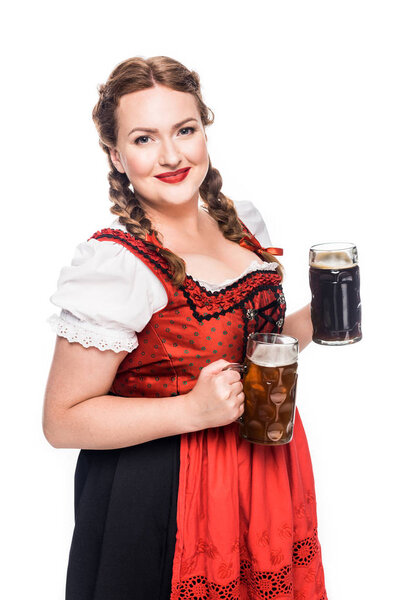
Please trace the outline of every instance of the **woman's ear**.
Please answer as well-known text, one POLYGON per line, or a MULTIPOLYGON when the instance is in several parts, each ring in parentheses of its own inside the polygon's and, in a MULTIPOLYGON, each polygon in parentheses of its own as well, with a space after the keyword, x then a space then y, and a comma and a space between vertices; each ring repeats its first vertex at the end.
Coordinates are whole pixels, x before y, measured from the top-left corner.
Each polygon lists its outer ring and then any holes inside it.
POLYGON ((113 163, 116 169, 121 173, 125 173, 125 170, 122 164, 119 153, 116 148, 111 148, 110 151, 110 156, 113 163))

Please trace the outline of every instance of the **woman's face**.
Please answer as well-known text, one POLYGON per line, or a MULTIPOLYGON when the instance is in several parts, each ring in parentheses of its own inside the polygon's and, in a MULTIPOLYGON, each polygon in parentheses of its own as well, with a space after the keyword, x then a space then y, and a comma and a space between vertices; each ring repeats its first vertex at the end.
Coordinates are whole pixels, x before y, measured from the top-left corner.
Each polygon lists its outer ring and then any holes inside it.
POLYGON ((191 94, 172 90, 164 86, 158 86, 127 94, 121 97, 117 110, 118 128, 117 147, 110 151, 112 160, 119 172, 125 172, 134 188, 136 196, 149 208, 162 211, 166 203, 178 206, 199 199, 199 188, 207 173, 209 164, 206 136, 194 98, 191 94), (186 168, 190 170, 183 180, 173 183, 157 178, 161 174, 186 168))

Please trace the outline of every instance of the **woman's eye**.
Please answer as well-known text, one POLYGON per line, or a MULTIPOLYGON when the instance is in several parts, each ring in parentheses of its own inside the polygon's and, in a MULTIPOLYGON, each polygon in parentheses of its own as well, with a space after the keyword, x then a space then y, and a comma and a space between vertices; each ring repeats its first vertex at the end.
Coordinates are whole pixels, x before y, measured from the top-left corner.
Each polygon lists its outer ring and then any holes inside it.
POLYGON ((190 130, 192 133, 196 130, 195 129, 194 127, 186 127, 184 128, 183 128, 179 131, 183 132, 181 131, 186 131, 190 130))
POLYGON ((140 140, 147 139, 150 137, 148 136, 141 136, 137 138, 136 139, 134 143, 138 145, 140 145, 139 139, 140 140))

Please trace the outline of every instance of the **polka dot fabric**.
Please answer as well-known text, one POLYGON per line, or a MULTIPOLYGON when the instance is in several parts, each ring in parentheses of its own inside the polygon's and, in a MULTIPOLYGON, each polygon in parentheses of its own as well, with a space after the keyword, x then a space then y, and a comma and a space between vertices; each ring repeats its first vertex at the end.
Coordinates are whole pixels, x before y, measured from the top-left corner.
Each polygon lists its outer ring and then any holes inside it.
MULTIPOLYGON (((288 445, 270 447, 252 444, 238 437, 238 423, 181 435, 179 478, 176 521, 177 529, 170 595, 171 600, 239 599, 244 600, 290 599, 326 600, 320 544, 318 540, 316 506, 311 460, 304 430, 297 407, 293 438, 288 445)), ((168 295, 168 305, 155 313, 138 337, 139 345, 121 362, 110 393, 128 397, 165 397, 187 393, 193 388, 202 368, 219 358, 235 363, 244 361, 248 335, 255 331, 281 333, 284 322, 286 306, 279 273, 260 269, 247 274, 221 290, 210 292, 188 275, 179 289, 172 285, 170 268, 153 243, 141 240, 122 230, 104 229, 91 236, 99 240, 121 244, 143 260, 162 282, 168 295)), ((242 222, 246 240, 258 256, 261 247, 242 222)))

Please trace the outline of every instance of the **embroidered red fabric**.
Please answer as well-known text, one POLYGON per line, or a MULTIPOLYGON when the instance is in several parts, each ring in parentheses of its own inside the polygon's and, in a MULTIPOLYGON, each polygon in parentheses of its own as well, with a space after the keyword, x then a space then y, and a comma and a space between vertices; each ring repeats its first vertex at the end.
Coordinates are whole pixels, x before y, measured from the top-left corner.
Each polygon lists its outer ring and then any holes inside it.
MULTIPOLYGON (((282 446, 260 446, 239 438, 239 423, 181 435, 176 544, 173 565, 171 600, 265 600, 269 599, 326 600, 321 551, 318 539, 316 505, 312 467, 307 441, 297 407, 292 442, 282 446)), ((188 276, 178 290, 172 284, 169 266, 151 241, 140 240, 120 230, 106 229, 93 234, 95 239, 122 244, 146 263, 165 286, 168 297, 168 306, 155 313, 143 331, 138 333, 139 346, 122 361, 112 386, 112 393, 125 396, 168 396, 187 393, 194 386, 202 368, 221 357, 230 362, 243 362, 248 334, 254 331, 282 332, 286 307, 280 277, 276 271, 260 270, 249 273, 221 291, 210 292, 188 276)), ((255 253, 262 247, 254 240, 252 246, 255 253)))

